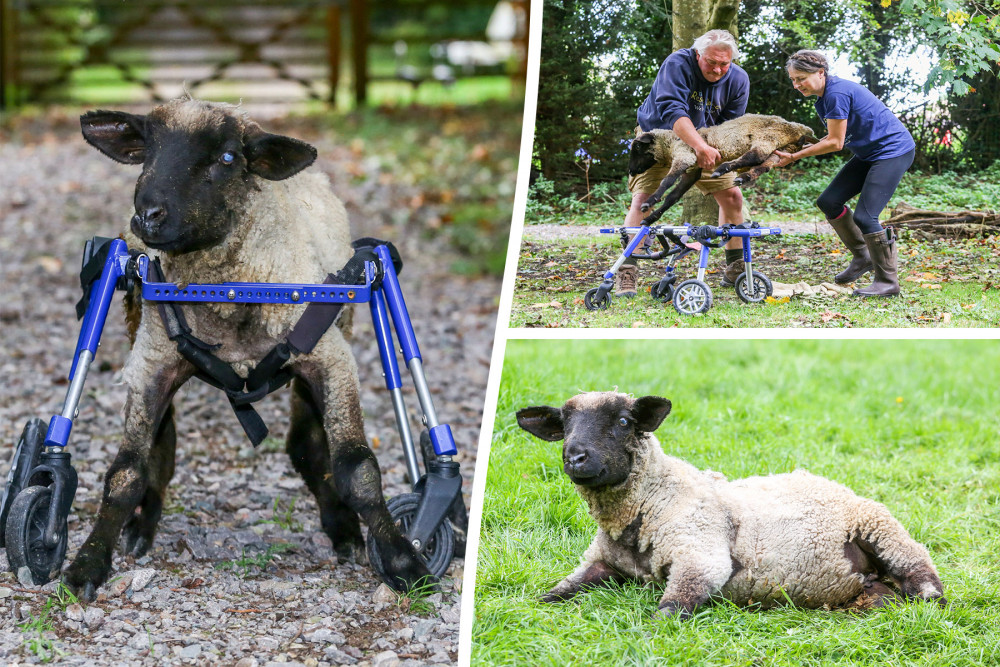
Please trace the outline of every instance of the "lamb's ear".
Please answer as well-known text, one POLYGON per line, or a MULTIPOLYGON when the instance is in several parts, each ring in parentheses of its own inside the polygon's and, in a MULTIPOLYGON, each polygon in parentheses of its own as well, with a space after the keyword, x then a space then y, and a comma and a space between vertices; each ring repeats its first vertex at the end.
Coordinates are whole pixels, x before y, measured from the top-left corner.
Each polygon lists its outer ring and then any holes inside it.
POLYGON ((318 155, 316 149, 309 144, 289 137, 261 132, 249 138, 246 142, 244 152, 250 172, 269 180, 284 180, 296 174, 312 164, 318 155))
POLYGON ((652 143, 654 136, 652 132, 645 132, 636 137, 635 141, 647 145, 652 143))
POLYGON ((145 135, 146 117, 123 112, 98 110, 88 112, 80 117, 82 133, 87 142, 112 159, 125 164, 140 164, 144 162, 146 149, 146 140, 145 135))
POLYGON ((519 410, 516 415, 519 426, 530 433, 546 441, 556 441, 564 439, 564 425, 560 409, 547 406, 534 406, 519 410))
POLYGON ((644 432, 654 432, 670 412, 672 403, 667 399, 656 396, 645 396, 636 400, 631 410, 637 429, 644 432))

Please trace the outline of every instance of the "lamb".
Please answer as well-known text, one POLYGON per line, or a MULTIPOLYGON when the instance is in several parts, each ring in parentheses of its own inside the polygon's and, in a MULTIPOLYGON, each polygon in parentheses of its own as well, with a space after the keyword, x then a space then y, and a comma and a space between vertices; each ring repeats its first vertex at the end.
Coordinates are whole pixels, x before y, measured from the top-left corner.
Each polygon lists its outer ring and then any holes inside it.
MULTIPOLYGON (((748 114, 718 125, 697 130, 707 143, 717 149, 725 162, 717 166, 711 177, 719 177, 735 169, 750 169, 736 179, 736 185, 748 185, 770 170, 779 159, 775 151, 797 150, 818 140, 809 127, 770 115, 748 114)), ((670 164, 670 169, 657 190, 643 205, 642 212, 647 211, 658 203, 666 191, 680 178, 680 182, 672 190, 655 214, 654 220, 681 198, 701 176, 701 170, 696 168, 696 153, 671 130, 658 129, 639 135, 632 143, 629 162, 629 175, 638 175, 656 164, 670 164)))
POLYGON ((672 409, 670 400, 655 396, 636 398, 616 392, 593 392, 574 396, 561 409, 547 406, 529 407, 517 412, 518 425, 547 442, 562 440, 564 468, 598 524, 598 532, 583 556, 582 564, 541 599, 547 603, 569 599, 584 589, 630 580, 666 583, 656 616, 685 618, 713 597, 723 597, 739 605, 769 608, 786 600, 805 608, 846 606, 867 601, 869 606, 882 606, 896 595, 883 581, 894 581, 906 597, 944 602, 942 585, 926 548, 914 541, 884 505, 858 496, 840 484, 803 471, 730 481, 720 474, 702 470, 664 454, 653 433, 672 409))
MULTIPOLYGON (((129 247, 159 258, 167 280, 178 283, 251 282, 318 283, 342 267, 352 255, 347 214, 322 173, 299 173, 315 161, 316 149, 303 141, 268 133, 234 106, 182 98, 157 107, 145 116, 115 111, 91 111, 80 117, 84 139, 116 162, 144 165, 134 195, 135 215, 125 236, 129 247)), ((365 549, 358 516, 368 525, 394 588, 407 589, 430 574, 425 563, 393 523, 382 494, 379 466, 365 438, 356 364, 348 342, 351 328, 350 310, 345 310, 309 353, 293 356, 287 366, 293 372, 291 420, 286 447, 293 464, 317 499, 323 527, 340 558, 361 560, 365 549)), ((64 573, 64 581, 83 598, 91 601, 110 571, 113 548, 121 535, 125 551, 139 557, 151 547, 174 466, 176 435, 172 397, 197 371, 169 338, 154 302, 142 302, 133 295, 125 297, 131 350, 122 373, 127 392, 123 443, 106 476, 101 506, 91 534, 64 573)), ((302 312, 286 305, 203 304, 183 310, 192 333, 242 376, 286 335, 302 312)))

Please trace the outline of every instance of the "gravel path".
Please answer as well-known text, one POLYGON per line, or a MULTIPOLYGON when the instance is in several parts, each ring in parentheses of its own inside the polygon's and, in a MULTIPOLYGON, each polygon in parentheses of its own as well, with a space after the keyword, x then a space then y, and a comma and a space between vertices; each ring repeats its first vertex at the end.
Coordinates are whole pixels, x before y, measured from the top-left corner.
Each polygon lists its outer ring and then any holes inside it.
MULTIPOLYGON (((410 665, 456 661, 462 559, 455 559, 440 592, 421 599, 397 598, 366 566, 338 562, 320 525, 315 502, 282 451, 287 417, 287 392, 278 392, 257 405, 272 435, 254 452, 221 393, 193 380, 178 393, 178 463, 154 547, 140 560, 115 556, 113 574, 93 605, 47 605, 55 583, 39 588, 19 582, 8 570, 5 553, 0 562, 0 663, 37 663, 44 651, 71 665, 254 664, 335 664, 410 665), (24 627, 31 618, 41 622, 41 632, 24 627)), ((60 410, 78 328, 73 312, 79 293, 77 274, 83 241, 96 234, 110 236, 129 218, 137 168, 114 164, 86 146, 71 122, 54 131, 32 131, 30 140, 5 136, 0 147, 0 280, 5 294, 0 307, 0 378, 0 460, 6 461, 27 419, 49 417, 60 410)), ((416 193, 388 184, 374 172, 360 187, 334 186, 351 213, 354 235, 393 239, 406 261, 402 279, 440 418, 451 424, 459 447, 468 505, 495 325, 498 279, 460 279, 448 274, 449 251, 420 239, 420 222, 406 204, 416 193), (389 198, 375 202, 376 189, 389 198)), ((117 296, 69 445, 81 480, 70 521, 69 563, 90 530, 103 490, 103 475, 118 449, 125 393, 117 377, 128 350, 117 296)), ((389 398, 384 386, 366 307, 356 313, 354 348, 360 370, 366 430, 380 460, 386 496, 409 492, 389 398)), ((358 166, 332 138, 310 137, 324 157, 318 165, 338 184, 356 183, 358 166)), ((407 391, 413 433, 418 433, 415 393, 407 391)))
MULTIPOLYGON (((543 223, 539 224, 525 224, 523 238, 538 241, 554 241, 575 238, 590 237, 597 238, 601 236, 599 232, 600 227, 579 225, 562 225, 551 223, 543 223)), ((833 234, 833 228, 826 222, 817 222, 777 221, 769 224, 781 228, 783 233, 794 234, 833 234)), ((621 225, 623 221, 609 222, 608 227, 621 225)))

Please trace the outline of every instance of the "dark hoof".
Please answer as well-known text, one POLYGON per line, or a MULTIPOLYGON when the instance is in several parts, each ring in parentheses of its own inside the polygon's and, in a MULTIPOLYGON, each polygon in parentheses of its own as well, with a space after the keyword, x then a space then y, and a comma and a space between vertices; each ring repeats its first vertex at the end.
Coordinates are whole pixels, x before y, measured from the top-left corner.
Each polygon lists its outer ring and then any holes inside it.
POLYGON ((738 187, 742 186, 746 181, 741 177, 737 177, 734 181, 734 185, 738 187))
POLYGON ((547 593, 539 598, 540 602, 548 604, 560 602, 564 600, 563 596, 557 594, 551 593, 547 593))
POLYGON ((398 592, 406 593, 413 589, 427 586, 436 582, 436 580, 426 565, 409 543, 404 540, 400 540, 407 549, 381 550, 384 579, 389 586, 398 592), (388 556, 384 554, 393 554, 388 556))
POLYGON ((351 562, 361 564, 367 564, 367 557, 364 542, 342 542, 333 546, 339 563, 344 563, 351 562))
POLYGON ((648 203, 643 203, 641 206, 641 212, 645 213, 649 211, 651 209, 651 205, 648 203))
POLYGON ((146 554, 152 546, 152 539, 144 535, 140 525, 141 521, 139 515, 136 515, 127 522, 122 531, 120 543, 123 554, 128 554, 138 558, 146 554))
POLYGON ((691 617, 692 613, 688 610, 679 602, 669 601, 660 606, 656 613, 653 615, 654 620, 665 620, 671 618, 676 618, 680 620, 685 620, 691 617))
POLYGON ((77 557, 63 573, 63 582, 79 599, 92 602, 96 596, 96 590, 104 583, 111 568, 110 557, 103 559, 98 556, 91 556, 82 548, 77 557))
POLYGON ((710 177, 713 178, 718 178, 722 176, 725 172, 718 170, 714 172, 713 172, 710 177))

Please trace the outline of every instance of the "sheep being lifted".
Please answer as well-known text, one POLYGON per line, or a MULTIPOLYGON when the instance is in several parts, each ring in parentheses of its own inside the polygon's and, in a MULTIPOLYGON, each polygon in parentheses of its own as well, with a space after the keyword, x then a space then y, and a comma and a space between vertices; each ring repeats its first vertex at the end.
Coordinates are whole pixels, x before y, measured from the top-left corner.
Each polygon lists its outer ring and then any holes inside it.
MULTIPOLYGON (((736 185, 748 185, 770 170, 779 159, 775 151, 795 151, 818 141, 810 127, 771 115, 748 114, 718 125, 697 130, 707 143, 718 150, 725 161, 712 173, 712 177, 718 177, 735 169, 749 169, 736 180, 736 185)), ((629 174, 633 176, 643 173, 656 164, 670 164, 670 169, 657 190, 642 206, 643 213, 655 206, 669 189, 676 183, 658 210, 645 219, 650 223, 656 220, 688 191, 701 176, 701 169, 694 168, 697 161, 695 152, 672 131, 658 129, 640 135, 632 142, 629 161, 629 174)))
POLYGON ((564 468, 598 524, 598 532, 583 556, 582 565, 541 598, 545 603, 569 599, 584 589, 629 580, 666 581, 657 616, 688 615, 715 595, 744 606, 758 603, 765 609, 786 600, 804 608, 845 605, 880 606, 896 595, 882 580, 894 581, 906 597, 944 602, 942 585, 926 548, 914 541, 884 505, 858 496, 840 484, 802 471, 730 481, 721 474, 699 470, 685 462, 665 455, 653 433, 672 408, 669 400, 654 396, 636 398, 616 392, 593 392, 573 397, 562 407, 528 407, 516 413, 520 427, 547 441, 563 440, 564 468))

